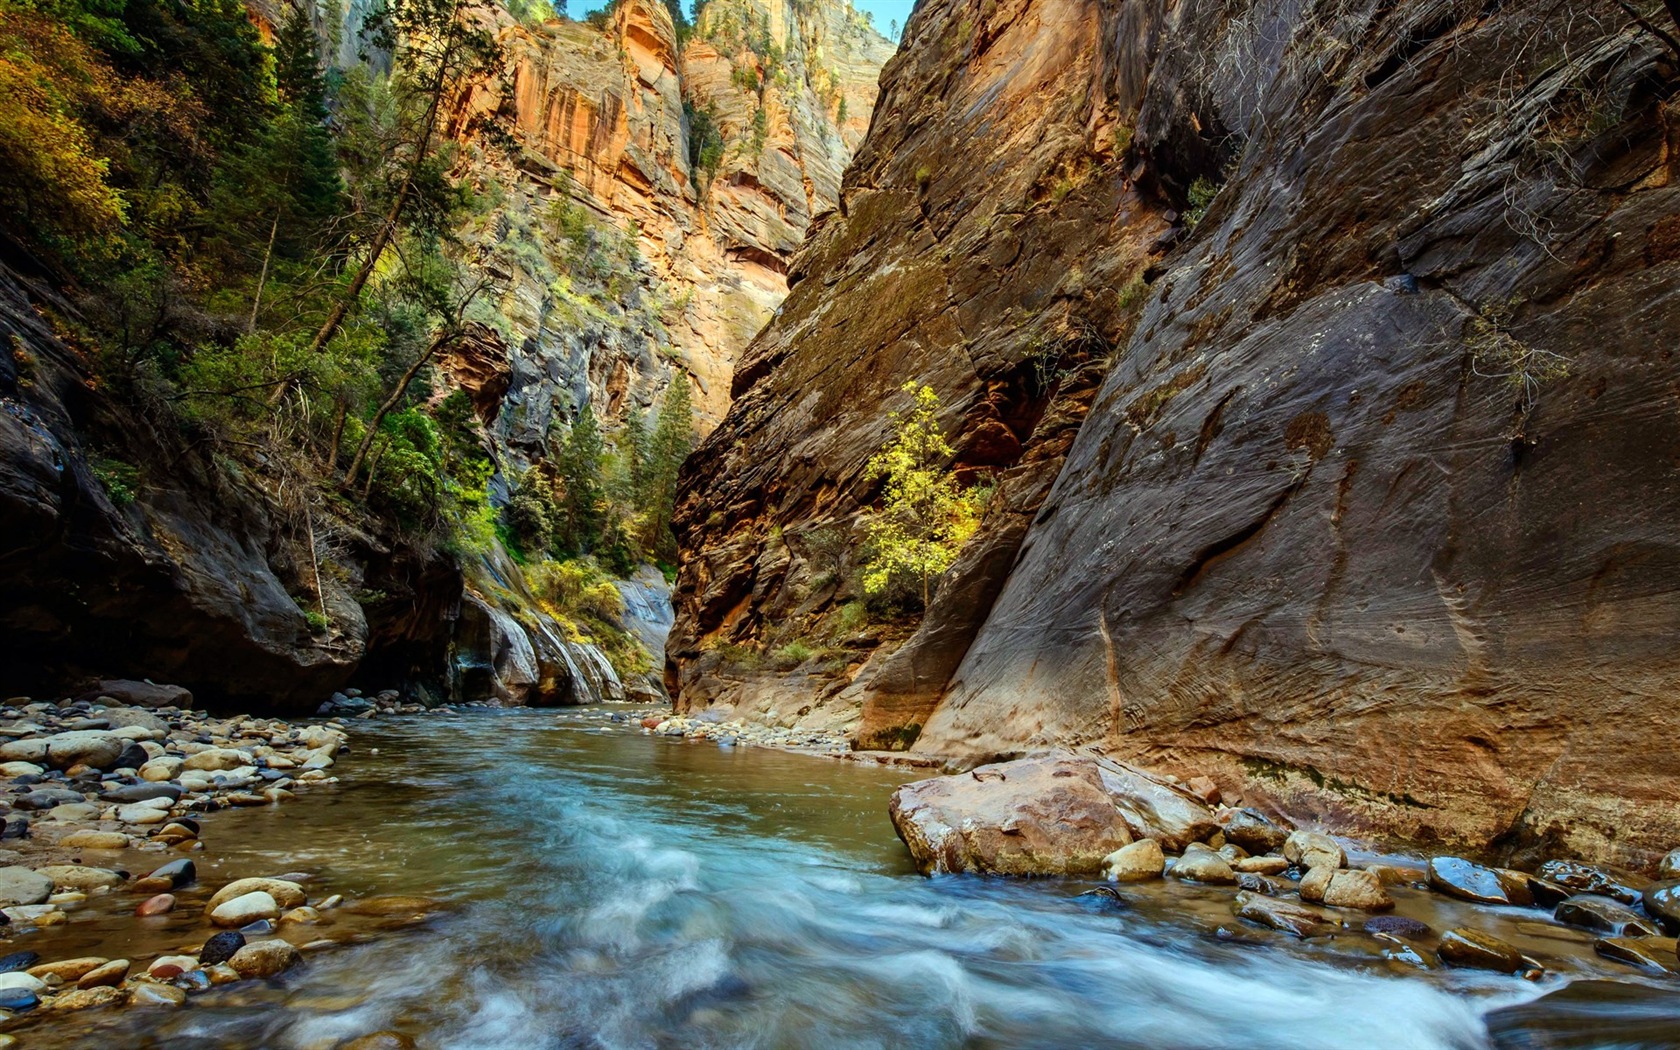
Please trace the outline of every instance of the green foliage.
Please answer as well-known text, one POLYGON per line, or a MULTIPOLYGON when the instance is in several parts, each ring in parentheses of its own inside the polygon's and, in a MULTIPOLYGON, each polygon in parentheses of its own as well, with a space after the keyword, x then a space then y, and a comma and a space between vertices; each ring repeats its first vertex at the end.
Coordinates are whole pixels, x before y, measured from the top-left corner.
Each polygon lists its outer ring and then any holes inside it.
POLYGON ((795 639, 773 650, 771 656, 776 665, 782 669, 791 669, 803 664, 819 654, 820 650, 804 639, 795 639))
POLYGON ((518 480, 510 494, 503 516, 517 548, 524 553, 548 551, 556 543, 556 522, 561 513, 554 498, 552 484, 538 470, 531 470, 518 480))
POLYGON ((977 528, 987 493, 977 488, 963 489, 947 465, 953 454, 938 421, 940 401, 932 387, 911 381, 901 389, 913 399, 909 413, 893 413, 894 438, 866 464, 866 478, 885 481, 881 510, 865 522, 868 551, 863 579, 865 593, 881 595, 895 584, 910 580, 919 584, 922 606, 925 610, 934 582, 950 565, 965 542, 977 528))
POLYGON ((1204 216, 1219 191, 1220 184, 1204 176, 1197 176, 1191 184, 1187 193, 1187 205, 1184 215, 1184 222, 1193 229, 1204 216))
POLYGON ((316 610, 308 609, 302 611, 311 633, 323 634, 328 631, 330 625, 326 615, 316 610))
POLYGON ((563 490, 556 530, 556 541, 561 551, 580 555, 592 553, 601 540, 606 520, 602 467, 605 451, 598 424, 591 408, 586 404, 579 412, 569 432, 559 459, 560 478, 563 490))
POLYGON ((136 499, 140 483, 140 473, 137 467, 120 460, 108 457, 97 457, 90 462, 91 469, 113 503, 120 506, 130 504, 136 499))
POLYGON ((751 151, 755 156, 761 154, 767 142, 768 136, 768 116, 765 107, 761 105, 754 110, 750 140, 751 151))
POLYGON ((684 100, 684 111, 688 126, 688 156, 691 170, 696 174, 702 194, 714 179, 721 164, 725 149, 725 143, 719 123, 715 104, 710 103, 703 109, 697 109, 691 101, 684 100))
POLYGON ((1526 301, 1518 295, 1504 300, 1487 301, 1481 304, 1478 312, 1468 318, 1464 332, 1464 345, 1471 355, 1473 369, 1478 376, 1502 379, 1518 390, 1525 408, 1530 408, 1544 385, 1570 375, 1570 359, 1535 346, 1521 337, 1518 315, 1526 301))

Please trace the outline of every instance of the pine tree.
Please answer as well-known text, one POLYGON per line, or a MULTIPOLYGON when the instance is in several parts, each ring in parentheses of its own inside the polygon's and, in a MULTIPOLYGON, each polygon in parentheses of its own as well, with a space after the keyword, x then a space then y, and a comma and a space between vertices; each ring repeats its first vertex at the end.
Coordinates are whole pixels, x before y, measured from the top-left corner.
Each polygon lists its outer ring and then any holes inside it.
POLYGON ((660 405, 648 459, 647 500, 645 545, 660 557, 669 559, 675 557, 675 539, 671 529, 679 470, 694 446, 694 426, 692 396, 687 375, 679 372, 675 374, 660 405))
POLYGON ((593 550, 601 538, 605 517, 603 510, 604 492, 602 477, 603 442, 597 421, 591 408, 586 404, 580 411, 572 426, 560 458, 559 468, 564 490, 556 541, 570 554, 585 554, 593 550))

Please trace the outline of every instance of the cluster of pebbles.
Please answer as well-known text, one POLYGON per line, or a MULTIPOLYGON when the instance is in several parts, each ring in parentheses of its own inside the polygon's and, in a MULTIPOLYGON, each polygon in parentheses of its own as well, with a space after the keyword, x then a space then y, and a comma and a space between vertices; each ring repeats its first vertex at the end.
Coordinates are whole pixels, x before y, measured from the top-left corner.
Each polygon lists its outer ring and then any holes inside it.
POLYGON ((641 718, 640 723, 644 730, 657 736, 709 741, 722 746, 758 746, 838 758, 851 757, 849 737, 839 731, 807 728, 791 728, 753 723, 740 720, 716 721, 666 713, 651 713, 641 718))
MULTIPOLYGON (((1657 975, 1680 976, 1675 935, 1680 933, 1680 848, 1663 859, 1655 880, 1614 868, 1566 860, 1548 861, 1532 873, 1483 865, 1463 857, 1439 856, 1420 863, 1374 863, 1352 868, 1343 846, 1327 834, 1288 828, 1249 808, 1222 812, 1223 827, 1204 841, 1187 843, 1178 857, 1169 861, 1158 841, 1145 837, 1115 851, 1105 859, 1105 876, 1114 883, 1134 883, 1169 877, 1196 883, 1237 887, 1231 910, 1238 919, 1304 938, 1334 935, 1348 927, 1347 912, 1387 912, 1396 906, 1389 888, 1404 886, 1483 906, 1549 910, 1553 924, 1585 933, 1599 956, 1657 975)), ((1364 932, 1393 945, 1388 958, 1423 965, 1428 954, 1449 966, 1482 969, 1537 979, 1546 973, 1543 963, 1490 933, 1468 926, 1451 927, 1436 936, 1428 924, 1409 917, 1378 915, 1360 924, 1364 932)))
MULTIPOLYGON (((193 856, 204 857, 205 814, 230 807, 269 806, 287 801, 312 785, 336 783, 331 771, 348 742, 347 720, 404 710, 393 692, 372 698, 336 693, 321 709, 337 717, 310 725, 249 716, 223 718, 171 704, 142 707, 103 694, 55 703, 13 697, 0 714, 0 770, 7 786, 0 802, 5 821, 0 853, 0 1003, 0 1023, 96 1007, 181 1005, 189 996, 223 984, 278 976, 297 965, 305 954, 362 938, 374 929, 408 925, 436 911, 438 903, 426 898, 376 897, 348 901, 336 894, 311 901, 309 872, 235 879, 205 897, 193 856), (115 912, 131 912, 137 924, 187 911, 189 935, 176 951, 126 958, 92 955, 44 960, 42 953, 57 939, 40 931, 115 912), (120 864, 146 872, 137 878, 120 864)), ((0 1050, 16 1044, 16 1036, 0 1035, 0 1050)))

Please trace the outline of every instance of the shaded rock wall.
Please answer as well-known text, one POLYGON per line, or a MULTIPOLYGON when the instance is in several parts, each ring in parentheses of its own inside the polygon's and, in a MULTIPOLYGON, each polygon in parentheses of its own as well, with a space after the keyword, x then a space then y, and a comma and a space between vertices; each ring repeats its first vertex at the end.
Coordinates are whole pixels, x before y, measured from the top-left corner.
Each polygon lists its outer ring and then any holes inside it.
MULTIPOLYGON (((1201 221, 1146 253, 1151 285, 1049 494, 1006 561, 1006 580, 949 677, 879 721, 924 749, 968 761, 1085 742, 1169 772, 1212 772, 1224 791, 1350 831, 1514 853, 1587 853, 1639 866, 1680 839, 1671 738, 1678 725, 1680 556, 1670 527, 1680 509, 1680 369, 1673 357, 1680 201, 1675 186, 1674 58, 1612 5, 1401 3, 1107 5, 1037 0, 1022 4, 1046 37, 1062 17, 1090 19, 1084 61, 1110 60, 1127 106, 1126 162, 1096 176, 1147 200, 1144 223, 1187 211, 1201 221)), ((882 254, 843 250, 827 228, 804 253, 785 314, 748 352, 744 396, 690 474, 687 551, 673 651, 685 690, 705 680, 699 638, 771 616, 784 590, 761 572, 770 547, 747 526, 731 535, 704 524, 715 507, 777 514, 783 535, 869 499, 850 467, 881 440, 885 397, 856 397, 823 415, 826 391, 862 383, 860 361, 793 337, 805 286, 828 285, 820 323, 833 327, 880 315, 879 299, 845 282, 934 235, 896 221, 881 226, 882 254), (744 493, 765 490, 769 513, 744 493)), ((871 162, 915 127, 916 104, 946 115, 979 113, 1025 64, 1008 61, 975 85, 1000 34, 947 77, 901 86, 895 77, 986 8, 957 1, 921 5, 847 187, 853 223, 879 179, 871 162)), ((1050 277, 1019 269, 947 338, 927 344, 947 314, 923 310, 893 343, 891 377, 926 377, 946 392, 965 435, 963 362, 1011 325, 1010 296, 1045 295, 1071 266, 1106 280, 1136 249, 1111 234, 1086 238, 1050 277)), ((1007 240, 991 235, 939 262, 933 283, 952 284, 1007 240)), ((1077 190, 1009 230, 1025 240, 1081 203, 1077 190)), ((1003 188, 1030 150, 980 169, 1003 188)), ((1064 77, 1055 92, 1089 98, 1087 81, 1064 77)), ((937 601, 921 632, 952 630, 937 601)))

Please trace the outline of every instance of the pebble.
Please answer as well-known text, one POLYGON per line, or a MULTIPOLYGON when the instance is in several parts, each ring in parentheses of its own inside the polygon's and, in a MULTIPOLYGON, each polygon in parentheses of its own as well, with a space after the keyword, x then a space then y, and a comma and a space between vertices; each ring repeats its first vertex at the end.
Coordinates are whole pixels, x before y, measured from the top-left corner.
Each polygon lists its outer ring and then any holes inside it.
POLYGON ((295 947, 284 941, 275 940, 246 945, 233 955, 227 965, 239 976, 249 978, 265 978, 277 976, 301 962, 301 956, 295 947))
MULTIPOLYGON (((30 1009, 39 1004, 38 994, 25 988, 8 988, 0 987, 0 1010, 11 1011, 21 1011, 30 1009)), ((7 1045, 16 1046, 15 1042, 7 1045)))
POLYGON ((176 903, 176 897, 169 893, 162 893, 149 898, 136 907, 135 914, 142 917, 149 917, 167 914, 174 910, 176 903))
POLYGON ((128 991, 128 1001, 130 1006, 158 1006, 177 1007, 185 1003, 187 996, 186 992, 177 987, 167 984, 148 982, 140 982, 131 986, 128 991))
POLYGON ((37 963, 40 957, 38 953, 34 951, 25 950, 11 953, 0 958, 0 973, 4 973, 27 969, 37 963))
POLYGON ((131 965, 128 959, 115 959, 97 968, 80 978, 77 983, 78 988, 90 988, 119 985, 127 975, 131 965))
POLYGON ((14 971, 0 974, 0 989, 22 989, 39 995, 47 991, 47 984, 40 978, 25 972, 14 971))
POLYGON ((259 920, 277 918, 280 912, 280 906, 272 895, 262 890, 256 890, 223 900, 218 906, 213 899, 209 912, 211 921, 218 926, 231 927, 240 927, 259 920))
POLYGON ((1529 968, 1529 964, 1515 947, 1490 935, 1466 928, 1457 928, 1445 931, 1437 951, 1441 960, 1451 965, 1507 973, 1517 973, 1529 968))
POLYGON ((78 890, 89 890, 119 886, 127 880, 122 873, 107 869, 76 865, 52 865, 38 869, 38 874, 52 880, 55 886, 78 890))
POLYGON ((1615 936, 1654 936, 1659 932, 1655 923, 1623 904, 1608 897, 1594 894, 1581 894, 1569 898, 1558 905, 1554 913, 1554 920, 1563 924, 1615 936))
POLYGON ((199 952, 198 962, 206 966, 224 962, 229 959, 246 944, 246 937, 237 931, 229 931, 216 934, 207 940, 199 952))
POLYGON ((71 1011, 113 1005, 125 998, 124 992, 117 987, 102 986, 86 989, 78 989, 54 996, 48 1006, 55 1011, 71 1011))
POLYGON ((85 829, 72 833, 59 841, 59 845, 74 849, 121 850, 128 848, 129 837, 122 832, 85 829))
POLYGON ((161 979, 169 979, 197 968, 202 960, 189 955, 164 955, 151 962, 147 969, 148 975, 161 979))
POLYGON ((307 902, 306 893, 299 884, 287 880, 266 878, 243 878, 227 884, 212 897, 207 905, 207 910, 212 912, 223 903, 234 898, 256 892, 267 893, 280 908, 290 908, 299 906, 307 902))
POLYGON ((1147 838, 1138 840, 1111 853, 1104 859, 1105 875, 1112 882, 1132 882, 1147 881, 1161 878, 1164 870, 1165 858, 1162 848, 1156 840, 1147 838))
POLYGON ((29 969, 29 975, 45 980, 48 976, 55 976, 66 982, 78 981, 84 976, 107 964, 110 960, 104 957, 81 957, 62 961, 37 965, 29 969))
POLYGON ((53 879, 41 875, 28 868, 19 866, 0 867, 0 907, 11 905, 34 905, 46 901, 54 889, 53 879))

